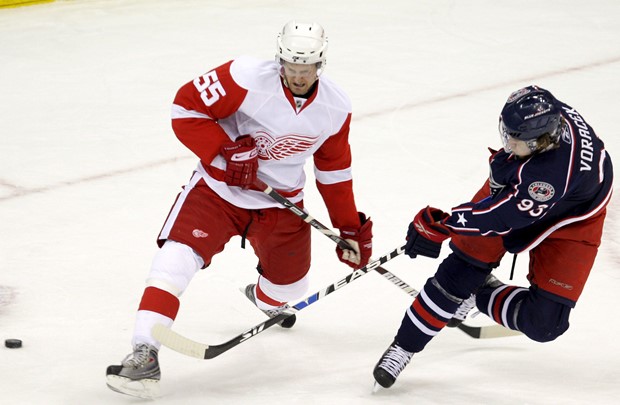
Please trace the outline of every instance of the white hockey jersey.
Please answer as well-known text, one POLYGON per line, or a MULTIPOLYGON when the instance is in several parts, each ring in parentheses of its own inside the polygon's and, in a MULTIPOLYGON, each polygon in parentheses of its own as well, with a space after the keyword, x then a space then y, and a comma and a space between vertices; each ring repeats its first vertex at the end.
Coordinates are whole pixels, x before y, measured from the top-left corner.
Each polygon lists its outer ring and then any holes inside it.
POLYGON ((309 157, 313 157, 317 186, 327 206, 333 226, 360 227, 352 189, 351 155, 348 138, 352 104, 346 94, 326 76, 322 75, 312 96, 306 100, 296 102, 295 97, 283 83, 279 73, 279 66, 276 62, 261 61, 248 57, 241 57, 216 68, 186 84, 178 92, 172 108, 172 126, 179 140, 200 158, 198 170, 209 187, 225 200, 242 208, 257 209, 281 206, 259 190, 244 190, 238 187, 230 187, 222 181, 226 163, 219 153, 221 145, 242 135, 250 135, 255 139, 259 156, 258 177, 295 203, 301 201, 306 180, 304 165, 309 157))

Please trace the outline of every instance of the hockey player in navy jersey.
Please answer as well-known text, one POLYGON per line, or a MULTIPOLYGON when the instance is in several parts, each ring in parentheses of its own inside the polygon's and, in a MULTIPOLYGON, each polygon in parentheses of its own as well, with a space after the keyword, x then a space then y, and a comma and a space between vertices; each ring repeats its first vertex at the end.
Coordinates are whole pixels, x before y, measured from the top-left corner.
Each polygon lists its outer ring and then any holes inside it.
POLYGON ((612 193, 613 170, 611 160, 598 136, 575 109, 559 101, 548 91, 536 86, 529 86, 512 93, 501 111, 499 128, 504 150, 490 152, 490 177, 471 201, 457 206, 448 213, 429 206, 418 212, 408 229, 405 253, 414 259, 417 255, 438 258, 443 240, 449 239, 452 252, 441 264, 408 309, 393 341, 374 368, 373 375, 378 384, 386 388, 391 386, 415 353, 422 351, 428 342, 446 326, 457 326, 474 306, 501 325, 521 332, 532 340, 545 343, 554 340, 568 329, 570 313, 580 296, 594 262, 601 239, 607 205, 612 193), (490 274, 506 252, 519 253, 529 250, 529 289, 505 284, 490 274))

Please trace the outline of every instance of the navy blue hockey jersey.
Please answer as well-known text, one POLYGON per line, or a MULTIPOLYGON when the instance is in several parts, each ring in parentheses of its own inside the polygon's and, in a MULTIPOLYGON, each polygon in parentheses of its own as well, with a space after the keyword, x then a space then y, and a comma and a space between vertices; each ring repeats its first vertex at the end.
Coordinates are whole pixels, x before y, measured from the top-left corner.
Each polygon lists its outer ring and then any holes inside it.
POLYGON ((481 201, 462 204, 452 209, 451 217, 445 223, 453 232, 465 235, 502 236, 507 252, 516 253, 533 248, 552 232, 565 225, 590 218, 602 210, 611 198, 613 178, 612 161, 604 148, 604 144, 576 110, 566 104, 560 103, 562 115, 567 125, 563 126, 558 148, 520 159, 502 150, 493 154, 490 160, 490 177, 491 193, 489 197, 481 201))

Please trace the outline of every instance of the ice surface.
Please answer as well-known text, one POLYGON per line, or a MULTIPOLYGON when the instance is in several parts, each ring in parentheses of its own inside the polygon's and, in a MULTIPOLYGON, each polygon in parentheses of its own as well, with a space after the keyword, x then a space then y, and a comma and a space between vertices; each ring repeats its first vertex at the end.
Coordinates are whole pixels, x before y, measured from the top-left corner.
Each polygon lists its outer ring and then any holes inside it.
MULTIPOLYGON (((384 254, 402 244, 407 224, 418 209, 428 204, 448 208, 469 198, 487 175, 487 146, 498 146, 497 115, 509 93, 527 84, 539 84, 578 109, 604 139, 611 156, 620 159, 617 120, 620 90, 619 1, 518 1, 307 1, 243 0, 181 1, 66 1, 15 9, 0 9, 0 319, 0 339, 21 338, 23 349, 0 348, 0 402, 8 404, 116 404, 141 402, 105 388, 105 366, 119 362, 129 351, 134 315, 155 248, 154 240, 174 198, 193 170, 196 160, 174 137, 169 123, 170 103, 183 83, 240 54, 272 59, 277 31, 288 19, 312 19, 323 23, 330 41, 326 73, 346 88, 354 105, 351 139, 354 155, 354 182, 359 208, 374 218, 375 253, 384 254)), ((211 361, 195 360, 163 348, 160 354, 163 375, 161 404, 403 404, 614 404, 620 402, 620 325, 616 319, 620 277, 620 222, 617 198, 610 204, 602 248, 587 286, 571 318, 571 329, 554 343, 541 344, 519 337, 483 341, 471 339, 457 330, 445 330, 415 358, 392 388, 372 395, 372 368, 394 335, 410 298, 373 272, 301 312, 293 330, 273 328, 211 361)), ((184 296, 175 329, 196 340, 220 343, 265 319, 237 290, 256 279, 254 255, 234 238, 208 269, 197 276, 184 296)), ((349 269, 337 261, 332 242, 314 230, 312 292, 345 276, 349 269)), ((419 289, 439 261, 398 257, 384 267, 419 289)), ((329 225, 327 214, 310 177, 305 203, 314 217, 329 225)), ((515 283, 526 285, 527 257, 518 259, 515 283)), ((511 260, 505 260, 496 275, 507 280, 511 260)))

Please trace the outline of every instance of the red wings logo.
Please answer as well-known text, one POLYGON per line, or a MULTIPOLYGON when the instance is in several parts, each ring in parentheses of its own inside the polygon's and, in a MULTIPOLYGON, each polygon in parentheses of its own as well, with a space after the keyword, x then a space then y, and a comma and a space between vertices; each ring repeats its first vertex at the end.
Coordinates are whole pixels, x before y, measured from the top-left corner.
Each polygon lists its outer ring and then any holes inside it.
POLYGON ((258 151, 259 159, 266 160, 280 160, 295 155, 303 153, 310 149, 317 141, 318 137, 313 137, 298 135, 288 135, 276 139, 266 132, 260 131, 254 135, 255 142, 258 151))

